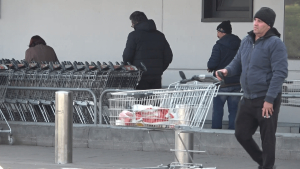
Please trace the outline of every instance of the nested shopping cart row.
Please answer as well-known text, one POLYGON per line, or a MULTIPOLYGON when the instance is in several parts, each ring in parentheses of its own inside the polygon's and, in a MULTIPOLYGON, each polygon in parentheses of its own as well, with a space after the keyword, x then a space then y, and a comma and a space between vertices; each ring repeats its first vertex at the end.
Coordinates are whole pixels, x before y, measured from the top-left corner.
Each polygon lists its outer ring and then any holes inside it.
MULTIPOLYGON (((110 61, 109 64, 97 62, 85 63, 78 62, 44 63, 27 63, 26 61, 6 60, 2 59, 0 67, 0 78, 7 78, 7 84, 8 88, 5 95, 1 95, 3 100, 0 105, 2 111, 4 115, 8 120, 13 121, 42 122, 54 122, 55 112, 55 91, 51 90, 47 90, 47 88, 53 88, 80 89, 82 88, 91 89, 97 99, 98 99, 105 89, 125 89, 134 90, 138 83, 141 77, 145 67, 138 68, 134 66, 116 63, 114 66, 110 61), (24 88, 29 87, 32 89, 20 89, 16 87, 24 88), (35 90, 42 87, 45 90, 35 90)), ((95 109, 93 108, 100 100, 94 100, 90 92, 84 91, 74 91, 73 93, 74 123, 90 124, 95 122, 95 109)))

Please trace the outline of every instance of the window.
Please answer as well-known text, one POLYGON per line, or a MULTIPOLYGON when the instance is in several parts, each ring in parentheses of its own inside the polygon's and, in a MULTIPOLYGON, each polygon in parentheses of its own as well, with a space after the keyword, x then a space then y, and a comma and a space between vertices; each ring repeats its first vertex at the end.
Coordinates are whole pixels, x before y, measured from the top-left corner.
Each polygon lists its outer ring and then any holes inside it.
POLYGON ((202 0, 202 22, 220 22, 225 20, 229 20, 232 22, 252 22, 253 20, 253 0, 202 0))
POLYGON ((286 46, 288 53, 288 58, 291 59, 300 59, 300 43, 299 39, 300 35, 300 29, 299 31, 300 25, 300 0, 285 0, 285 17, 284 22, 285 26, 284 27, 284 42, 286 46))

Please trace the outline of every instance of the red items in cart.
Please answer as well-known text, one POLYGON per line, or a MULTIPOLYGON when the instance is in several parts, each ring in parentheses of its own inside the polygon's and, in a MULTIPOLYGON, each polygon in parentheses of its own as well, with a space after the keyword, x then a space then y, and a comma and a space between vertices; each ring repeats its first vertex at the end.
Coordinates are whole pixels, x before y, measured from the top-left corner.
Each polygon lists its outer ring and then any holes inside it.
POLYGON ((126 125, 130 125, 131 121, 132 121, 133 113, 127 110, 123 110, 119 115, 119 119, 123 122, 122 123, 126 125))
POLYGON ((157 107, 155 107, 151 105, 134 105, 132 111, 134 112, 131 112, 127 110, 123 110, 119 115, 119 120, 123 121, 120 123, 128 126, 132 124, 143 123, 153 124, 158 123, 167 122, 170 120, 174 120, 174 116, 169 109, 157 107))
POLYGON ((160 109, 145 109, 148 111, 141 111, 135 112, 136 118, 137 121, 141 121, 140 120, 146 123, 155 123, 169 121, 169 120, 174 118, 174 117, 170 112, 169 114, 169 109, 162 108, 160 109))

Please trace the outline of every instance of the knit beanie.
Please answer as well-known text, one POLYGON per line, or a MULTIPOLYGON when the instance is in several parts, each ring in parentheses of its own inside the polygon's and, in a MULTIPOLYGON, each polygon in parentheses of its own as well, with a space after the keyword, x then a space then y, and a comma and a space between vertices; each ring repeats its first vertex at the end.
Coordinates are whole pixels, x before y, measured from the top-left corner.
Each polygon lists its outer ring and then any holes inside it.
POLYGON ((263 7, 259 10, 258 10, 254 16, 254 18, 257 18, 261 20, 271 27, 272 28, 274 24, 276 16, 275 12, 270 8, 267 7, 263 7))
POLYGON ((228 21, 224 21, 220 24, 218 25, 217 30, 220 32, 230 34, 232 33, 232 29, 229 19, 228 21))

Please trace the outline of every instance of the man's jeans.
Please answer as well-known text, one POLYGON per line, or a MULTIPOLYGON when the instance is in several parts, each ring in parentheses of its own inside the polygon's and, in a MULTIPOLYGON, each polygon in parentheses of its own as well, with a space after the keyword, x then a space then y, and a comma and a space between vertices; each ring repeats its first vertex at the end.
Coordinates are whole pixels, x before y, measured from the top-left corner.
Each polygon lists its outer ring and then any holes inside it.
MULTIPOLYGON (((224 112, 223 108, 226 101, 227 101, 229 116, 228 115, 229 121, 228 129, 235 129, 235 120, 239 102, 240 98, 240 96, 227 96, 223 95, 221 96, 217 96, 214 98, 213 99, 213 104, 212 123, 212 128, 215 129, 222 129, 222 123, 224 112)), ((231 86, 229 87, 219 88, 219 92, 240 92, 241 88, 241 86, 231 86)))

